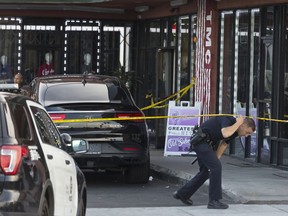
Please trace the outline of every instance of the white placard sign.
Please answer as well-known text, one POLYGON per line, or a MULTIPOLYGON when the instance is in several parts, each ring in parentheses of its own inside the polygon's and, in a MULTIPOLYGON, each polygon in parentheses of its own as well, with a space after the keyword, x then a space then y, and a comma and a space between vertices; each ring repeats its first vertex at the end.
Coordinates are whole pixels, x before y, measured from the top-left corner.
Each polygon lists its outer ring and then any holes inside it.
POLYGON ((169 101, 168 116, 172 117, 167 119, 166 135, 164 152, 164 156, 175 155, 181 155, 189 153, 190 143, 190 138, 193 132, 195 125, 200 124, 201 103, 198 103, 194 106, 190 106, 190 101, 182 101, 179 106, 173 101, 169 101))

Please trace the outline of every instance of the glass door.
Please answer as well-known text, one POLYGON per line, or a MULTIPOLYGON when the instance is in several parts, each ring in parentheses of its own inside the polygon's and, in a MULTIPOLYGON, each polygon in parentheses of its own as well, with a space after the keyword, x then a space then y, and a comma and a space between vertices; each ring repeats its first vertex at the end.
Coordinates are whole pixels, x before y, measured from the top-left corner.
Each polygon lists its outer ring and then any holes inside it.
MULTIPOLYGON (((175 88, 174 85, 173 77, 175 77, 174 72, 174 49, 159 49, 156 54, 156 93, 155 98, 157 102, 161 101, 167 97, 171 95, 175 88)), ((156 145, 155 143, 156 148, 163 148, 165 144, 166 128, 166 119, 156 119, 155 125, 156 133, 156 145)), ((163 116, 167 115, 167 111, 168 111, 167 107, 159 107, 158 109, 157 107, 155 112, 156 116, 163 116)))
MULTIPOLYGON (((260 80, 259 87, 263 86, 264 91, 259 91, 258 108, 259 118, 271 119, 271 106, 272 84, 272 64, 273 42, 272 37, 265 37, 262 41, 262 46, 264 49, 264 56, 263 60, 264 60, 262 72, 263 73, 259 76, 263 76, 263 79, 258 79, 260 80)), ((257 159, 262 161, 260 162, 269 163, 270 161, 270 149, 271 143, 270 145, 271 139, 270 141, 271 134, 270 129, 271 131, 271 122, 268 120, 264 120, 262 121, 258 121, 258 129, 259 127, 258 136, 258 156, 261 158, 257 159)))
POLYGON ((260 71, 257 83, 257 108, 258 116, 267 120, 262 120, 258 121, 258 125, 257 140, 258 142, 257 159, 258 162, 267 163, 271 163, 270 155, 271 157, 271 121, 268 120, 272 118, 271 117, 272 92, 273 88, 272 82, 273 66, 273 40, 274 18, 274 7, 263 8, 261 15, 261 24, 262 22, 261 31, 261 40, 260 67, 260 71))

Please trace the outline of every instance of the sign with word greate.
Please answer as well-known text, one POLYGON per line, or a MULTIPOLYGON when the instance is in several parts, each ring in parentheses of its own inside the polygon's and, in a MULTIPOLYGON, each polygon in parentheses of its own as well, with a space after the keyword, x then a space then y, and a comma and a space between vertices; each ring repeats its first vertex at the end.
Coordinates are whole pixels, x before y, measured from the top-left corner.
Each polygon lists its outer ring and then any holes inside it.
POLYGON ((196 106, 190 106, 190 101, 181 101, 180 105, 176 105, 175 101, 169 101, 168 113, 168 117, 166 131, 166 135, 164 152, 164 156, 175 155, 181 155, 189 153, 190 143, 190 138, 193 133, 194 126, 200 124, 200 118, 201 106, 198 102, 196 106))

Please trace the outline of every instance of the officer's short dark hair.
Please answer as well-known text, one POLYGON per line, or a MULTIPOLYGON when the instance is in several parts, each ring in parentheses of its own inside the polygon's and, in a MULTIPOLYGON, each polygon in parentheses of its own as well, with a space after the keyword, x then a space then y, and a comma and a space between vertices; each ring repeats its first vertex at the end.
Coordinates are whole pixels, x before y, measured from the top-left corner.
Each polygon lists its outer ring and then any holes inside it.
POLYGON ((245 124, 249 127, 252 128, 253 131, 255 131, 256 127, 255 121, 251 118, 245 118, 244 123, 245 124))

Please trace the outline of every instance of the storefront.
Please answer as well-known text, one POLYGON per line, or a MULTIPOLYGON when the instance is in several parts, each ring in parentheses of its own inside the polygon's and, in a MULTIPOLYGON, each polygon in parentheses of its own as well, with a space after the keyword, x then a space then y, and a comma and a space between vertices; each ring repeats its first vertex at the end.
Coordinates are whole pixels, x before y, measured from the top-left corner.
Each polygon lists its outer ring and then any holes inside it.
POLYGON ((220 39, 219 80, 219 103, 218 108, 220 113, 241 113, 247 116, 257 116, 257 133, 249 139, 239 141, 242 145, 232 145, 229 153, 254 158, 259 162, 287 166, 288 164, 288 157, 287 152, 288 142, 287 138, 288 134, 287 127, 287 115, 288 111, 287 106, 288 101, 287 92, 288 77, 287 72, 287 27, 288 23, 287 16, 287 5, 274 5, 259 8, 255 8, 228 10, 221 11, 220 39))
MULTIPOLYGON (((229 153, 243 158, 250 158, 254 161, 288 167, 288 122, 288 96, 287 53, 288 6, 283 0, 271 1, 253 1, 223 0, 219 1, 209 0, 189 1, 186 5, 174 7, 166 6, 130 17, 121 18, 121 14, 114 14, 114 19, 102 14, 100 18, 92 12, 62 13, 53 12, 53 14, 36 12, 29 13, 23 8, 23 17, 15 16, 19 11, 3 9, 0 19, 0 40, 1 70, 6 77, 0 80, 9 81, 16 72, 21 71, 27 83, 41 71, 53 71, 58 74, 90 72, 95 73, 116 75, 124 71, 134 74, 134 84, 129 87, 139 106, 144 107, 154 102, 160 101, 190 84, 195 76, 196 82, 187 93, 179 99, 192 102, 201 101, 203 105, 202 113, 241 114, 254 117, 257 122, 257 132, 250 138, 238 140, 230 146, 229 153), (45 56, 51 56, 49 62, 45 56)), ((161 120, 148 120, 149 126, 157 135, 156 145, 160 148, 164 145, 165 127, 165 119, 161 120)), ((146 110, 146 115, 167 115, 167 106, 146 110)))

